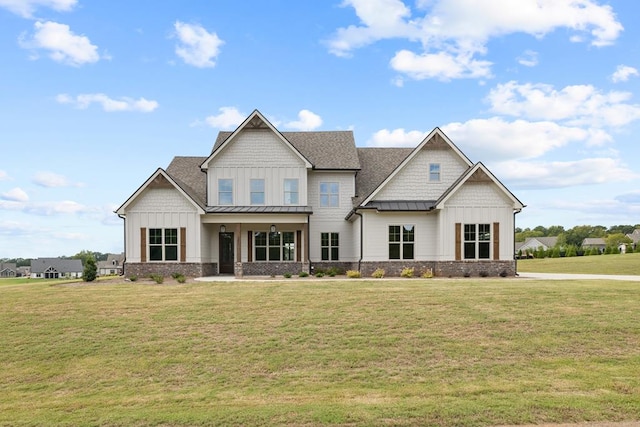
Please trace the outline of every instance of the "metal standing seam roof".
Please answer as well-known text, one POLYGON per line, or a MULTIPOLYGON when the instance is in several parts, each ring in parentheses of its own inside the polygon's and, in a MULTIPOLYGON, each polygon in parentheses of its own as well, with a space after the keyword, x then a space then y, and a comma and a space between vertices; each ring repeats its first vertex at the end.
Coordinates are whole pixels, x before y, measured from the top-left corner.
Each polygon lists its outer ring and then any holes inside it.
POLYGON ((431 211, 436 205, 437 200, 425 200, 423 201, 372 201, 362 208, 365 209, 374 209, 380 211, 431 211))
POLYGON ((210 206, 205 209, 206 213, 250 213, 281 214, 309 214, 313 213, 311 207, 307 206, 210 206))

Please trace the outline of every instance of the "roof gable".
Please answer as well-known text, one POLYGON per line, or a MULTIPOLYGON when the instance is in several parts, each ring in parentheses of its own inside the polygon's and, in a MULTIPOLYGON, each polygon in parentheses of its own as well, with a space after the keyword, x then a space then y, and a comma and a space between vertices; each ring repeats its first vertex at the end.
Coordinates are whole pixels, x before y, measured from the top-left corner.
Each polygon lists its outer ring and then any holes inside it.
POLYGON ((147 188, 175 188, 182 195, 202 214, 204 213, 204 206, 203 201, 195 199, 193 194, 193 190, 183 183, 175 179, 169 174, 161 168, 159 168, 114 212, 119 215, 126 215, 126 210, 147 188))
POLYGON ((472 163, 439 128, 434 128, 423 140, 423 141, 404 158, 401 163, 396 166, 376 188, 366 195, 362 205, 366 204, 372 200, 391 180, 425 148, 442 149, 448 149, 455 153, 469 168, 473 165, 472 163))
POLYGON ((445 203, 467 182, 491 182, 496 185, 513 204, 514 210, 520 211, 525 205, 520 202, 488 169, 480 162, 479 162, 471 168, 456 181, 439 199, 436 204, 436 209, 442 209, 445 203))
POLYGON ((312 166, 311 162, 295 147, 257 110, 254 110, 241 125, 219 144, 216 143, 212 152, 202 163, 200 167, 204 170, 208 169, 210 162, 223 151, 225 147, 232 143, 235 139, 243 130, 258 129, 269 130, 273 132, 279 140, 281 142, 286 146, 304 163, 306 168, 311 168, 312 166))

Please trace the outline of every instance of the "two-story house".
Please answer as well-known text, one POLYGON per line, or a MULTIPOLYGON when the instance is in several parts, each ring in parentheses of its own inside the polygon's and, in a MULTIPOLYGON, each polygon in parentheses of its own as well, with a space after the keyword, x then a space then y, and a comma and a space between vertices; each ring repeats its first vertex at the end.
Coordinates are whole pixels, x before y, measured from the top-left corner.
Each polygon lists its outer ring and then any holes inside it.
POLYGON ((158 168, 116 211, 125 225, 125 275, 137 275, 181 273, 190 276, 204 276, 220 274, 257 275, 295 274, 315 268, 355 269, 367 276, 377 268, 384 268, 387 275, 398 275, 404 267, 414 267, 417 273, 428 270, 439 276, 485 275, 514 275, 514 215, 525 206, 481 163, 472 163, 437 127, 415 148, 357 148, 351 131, 301 132, 280 132, 256 109, 234 132, 220 132, 210 154, 205 157, 175 157, 166 169, 158 168))

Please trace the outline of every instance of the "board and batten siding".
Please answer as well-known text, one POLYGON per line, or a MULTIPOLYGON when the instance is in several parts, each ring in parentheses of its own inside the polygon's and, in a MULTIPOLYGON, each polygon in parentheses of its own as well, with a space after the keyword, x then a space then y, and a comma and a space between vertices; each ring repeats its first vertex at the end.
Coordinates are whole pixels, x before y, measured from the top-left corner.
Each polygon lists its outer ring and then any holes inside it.
MULTIPOLYGON (((440 240, 442 244, 440 256, 440 260, 455 260, 455 224, 492 224, 492 235, 494 231, 494 223, 499 223, 499 260, 513 260, 514 252, 513 232, 514 226, 514 209, 513 202, 493 183, 481 183, 467 182, 447 201, 439 217, 440 240)), ((494 252, 495 242, 492 242, 492 255, 490 259, 494 259, 494 252)))
POLYGON ((375 196, 375 200, 436 200, 461 176, 468 167, 459 156, 450 150, 424 148, 395 175, 375 196), (432 163, 440 164, 440 181, 429 181, 429 166, 432 163))
POLYGON ((309 173, 308 196, 308 201, 314 212, 310 217, 310 258, 312 262, 321 261, 321 232, 339 232, 339 257, 341 262, 353 262, 359 260, 359 241, 354 241, 353 223, 344 219, 353 207, 352 198, 355 193, 355 173, 351 171, 314 171, 309 173), (320 182, 337 182, 339 186, 339 207, 320 207, 320 182))
MULTIPOLYGON (((200 234, 201 230, 200 217, 195 206, 176 189, 166 188, 152 188, 144 191, 127 209, 125 225, 127 238, 126 243, 127 262, 141 262, 141 228, 186 228, 186 244, 184 248, 186 252, 185 262, 201 262, 200 234)), ((183 247, 183 242, 178 242, 181 247, 183 247)))
POLYGON ((207 173, 209 206, 218 205, 218 179, 233 179, 233 205, 238 206, 251 206, 250 195, 250 179, 265 179, 265 206, 284 206, 284 179, 299 179, 299 205, 307 205, 307 171, 303 160, 272 132, 268 130, 244 130, 237 135, 234 140, 211 160, 207 173))
POLYGON ((438 224, 437 213, 407 213, 363 212, 363 219, 364 234, 363 239, 363 261, 389 261, 389 250, 388 231, 390 225, 415 225, 414 261, 429 260, 435 260, 439 245, 437 228, 438 224))

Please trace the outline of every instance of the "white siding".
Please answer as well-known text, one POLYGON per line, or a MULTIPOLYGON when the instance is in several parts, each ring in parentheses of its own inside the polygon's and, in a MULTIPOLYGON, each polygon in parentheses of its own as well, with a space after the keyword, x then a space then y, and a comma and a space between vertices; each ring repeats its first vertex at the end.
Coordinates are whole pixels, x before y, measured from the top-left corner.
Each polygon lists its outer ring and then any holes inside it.
POLYGON ((457 180, 468 167, 458 155, 453 150, 429 149, 425 147, 410 160, 381 190, 375 197, 375 200, 436 200, 457 180), (440 170, 441 178, 439 182, 429 181, 429 166, 432 162, 440 164, 440 170))
POLYGON ((306 205, 307 171, 304 163, 300 157, 270 130, 244 130, 221 152, 211 162, 207 173, 208 179, 208 205, 218 205, 218 179, 224 178, 233 179, 233 204, 237 206, 250 206, 250 179, 265 179, 265 206, 279 206, 284 205, 284 179, 299 179, 299 205, 306 205))
POLYGON ((468 224, 479 224, 483 223, 492 225, 496 222, 500 223, 500 260, 513 259, 514 251, 514 243, 513 239, 514 223, 513 202, 493 183, 478 183, 468 182, 461 187, 447 202, 440 217, 440 238, 443 243, 441 255, 443 260, 455 260, 455 223, 468 224))
POLYGON ((309 174, 308 194, 309 202, 313 209, 313 214, 310 218, 310 258, 312 262, 321 261, 320 237, 322 232, 339 232, 339 251, 340 261, 347 262, 357 261, 359 257, 359 241, 354 240, 354 223, 344 220, 352 208, 352 198, 355 193, 355 177, 354 172, 324 171, 314 171, 309 174), (337 182, 339 186, 339 204, 338 208, 326 207, 320 207, 319 197, 320 199, 319 188, 321 182, 337 182))
POLYGON ((200 217, 195 206, 188 201, 177 189, 167 188, 148 188, 128 207, 126 214, 126 250, 128 262, 140 262, 140 228, 177 228, 186 227, 186 262, 201 262, 201 253, 200 236, 201 230, 200 217))
POLYGON ((363 244, 364 250, 363 261, 389 261, 388 230, 389 225, 406 225, 411 224, 415 226, 414 261, 427 260, 435 260, 438 248, 437 217, 436 213, 425 214, 424 212, 416 213, 387 213, 363 212, 364 226, 364 235, 363 244))

